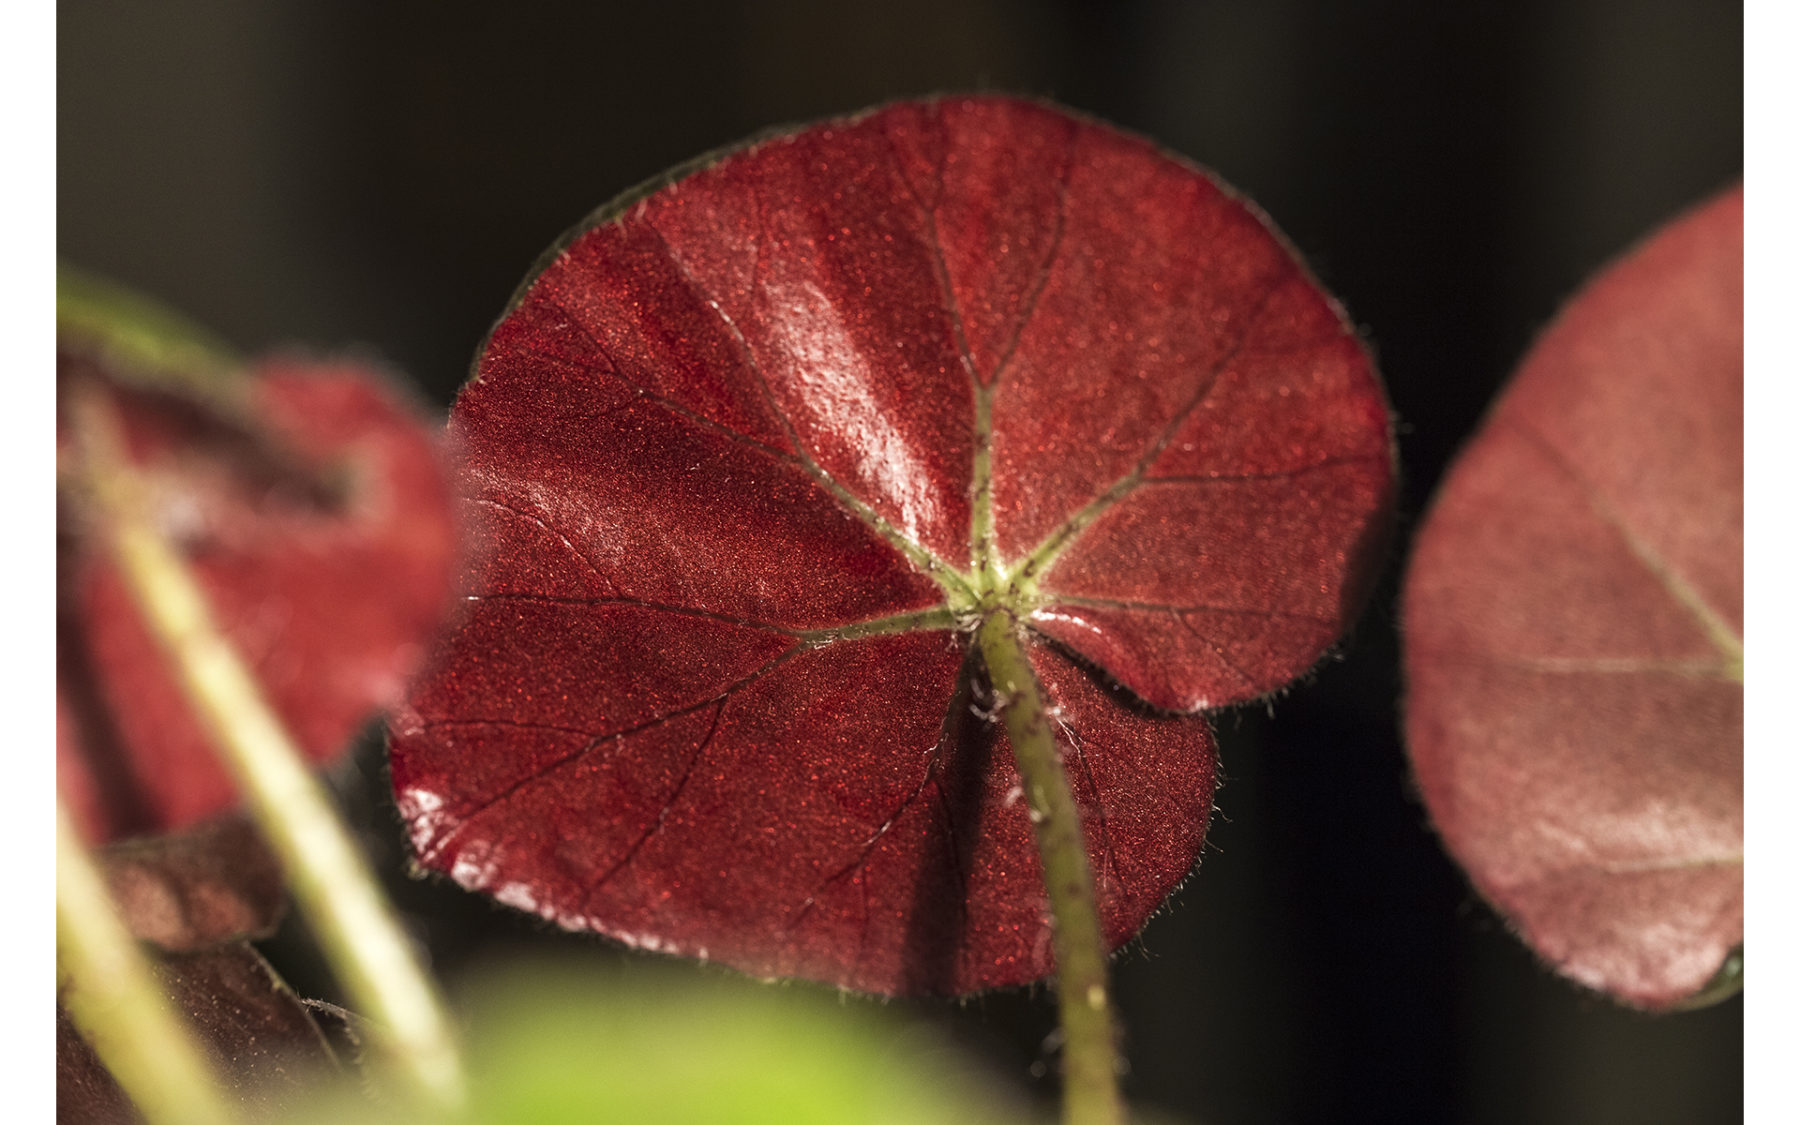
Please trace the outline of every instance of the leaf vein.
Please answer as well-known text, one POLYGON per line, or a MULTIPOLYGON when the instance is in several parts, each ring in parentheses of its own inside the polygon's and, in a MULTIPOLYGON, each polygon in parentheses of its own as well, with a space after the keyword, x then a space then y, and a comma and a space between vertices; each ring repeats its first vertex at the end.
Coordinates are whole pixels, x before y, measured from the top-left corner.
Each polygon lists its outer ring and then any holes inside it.
MULTIPOLYGON (((678 401, 626 377, 607 346, 589 329, 578 321, 568 309, 553 297, 546 294, 544 300, 560 312, 584 335, 607 362, 609 369, 607 373, 611 378, 634 392, 640 400, 663 408, 703 427, 718 432, 736 442, 765 454, 777 460, 793 463, 797 461, 793 454, 778 449, 678 401)), ((560 359, 535 344, 526 344, 523 349, 528 354, 555 361, 560 359)), ((637 405, 638 399, 602 412, 608 414, 637 405)))
MULTIPOLYGON (((903 534, 820 466, 802 441, 792 420, 777 402, 771 386, 741 330, 719 301, 712 297, 681 256, 648 216, 639 221, 656 236, 666 255, 692 293, 712 310, 734 341, 747 368, 755 378, 767 408, 794 448, 794 462, 855 516, 916 566, 936 580, 954 572, 923 547, 903 534)), ((759 233, 750 290, 757 291, 766 241, 759 233)), ((761 216, 761 197, 757 196, 759 223, 761 216)))
POLYGON ((1051 604, 1101 609, 1116 609, 1135 612, 1167 612, 1175 614, 1197 613, 1298 619, 1334 624, 1336 619, 1329 616, 1305 612, 1199 603, 1183 605, 1121 599, 1110 599, 1086 596, 1057 594, 1051 604))
POLYGON ((1542 434, 1522 419, 1508 417, 1507 423, 1538 450, 1581 492, 1591 511, 1613 530, 1632 554, 1679 605, 1686 609, 1727 661, 1741 668, 1743 660, 1743 641, 1739 634, 1661 554, 1628 525, 1623 516, 1600 491, 1579 472, 1574 464, 1542 434))
POLYGON ((1213 638, 1197 629, 1182 613, 1171 610, 1171 614, 1180 625, 1214 652, 1223 665, 1240 678, 1248 691, 1256 693, 1257 685, 1253 678, 1234 662, 1223 648, 1213 638))
POLYGON ((1219 375, 1232 363, 1250 338, 1255 325, 1277 291, 1293 277, 1300 268, 1296 260, 1289 258, 1253 304, 1242 334, 1212 365, 1188 400, 1171 418, 1131 470, 1046 537, 1021 566, 1021 573, 1028 578, 1043 573, 1066 548, 1089 526, 1141 483, 1150 467, 1190 416, 1210 395, 1217 384, 1219 375))
POLYGON ((1055 217, 1050 242, 1011 336, 997 361, 990 384, 997 385, 1014 356, 1028 326, 1034 318, 1060 253, 1066 228, 1068 196, 1074 169, 1074 150, 1080 133, 1071 127, 1058 173, 1055 217))
POLYGON ((536 524, 555 537, 598 578, 617 593, 618 588, 616 583, 607 575, 566 535, 542 517, 507 503, 487 497, 474 497, 469 502, 492 506, 511 513, 523 519, 536 524))
MULTIPOLYGON (((543 765, 471 807, 458 811, 459 823, 442 836, 434 849, 434 855, 441 854, 444 848, 479 818, 508 801, 525 789, 545 780, 563 768, 583 758, 607 742, 622 742, 634 735, 716 704, 721 705, 733 695, 805 650, 795 646, 765 661, 762 666, 713 695, 685 706, 659 713, 639 723, 614 731, 593 733, 591 738, 577 749, 543 765)), ((440 725, 454 720, 439 720, 440 725)))
POLYGON ((696 745, 676 785, 662 803, 657 815, 636 838, 621 856, 598 877, 589 884, 584 893, 584 909, 591 911, 591 902, 594 895, 621 870, 634 859, 653 836, 663 828, 671 811, 684 792, 699 762, 712 742, 720 726, 727 699, 717 699, 713 718, 706 732, 696 745))
POLYGON ((945 310, 950 319, 953 333, 964 369, 972 380, 976 379, 975 366, 960 308, 952 284, 937 227, 935 209, 942 201, 944 190, 944 166, 947 154, 939 160, 937 170, 937 199, 928 205, 920 196, 903 170, 903 162, 896 139, 889 133, 884 135, 895 163, 895 178, 919 210, 926 229, 926 240, 931 252, 933 269, 940 288, 945 310))
POLYGON ((1668 675, 1686 678, 1739 682, 1734 664, 1729 661, 1704 657, 1670 658, 1616 656, 1573 657, 1537 656, 1424 645, 1415 642, 1410 646, 1416 655, 1429 654, 1433 659, 1499 665, 1527 672, 1551 675, 1668 675))
POLYGON ((514 601, 535 604, 586 606, 618 605, 708 620, 770 632, 785 636, 801 637, 802 631, 772 623, 695 608, 665 603, 623 595, 586 597, 547 595, 529 592, 487 592, 463 595, 465 601, 514 601))

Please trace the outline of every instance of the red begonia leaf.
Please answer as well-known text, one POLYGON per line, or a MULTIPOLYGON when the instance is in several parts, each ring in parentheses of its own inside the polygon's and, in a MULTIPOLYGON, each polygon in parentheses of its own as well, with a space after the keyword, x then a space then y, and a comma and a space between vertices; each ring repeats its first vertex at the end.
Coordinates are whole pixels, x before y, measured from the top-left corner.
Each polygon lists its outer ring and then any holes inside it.
POLYGON ((1739 187, 1679 219, 1587 285, 1538 342, 1443 485, 1414 549, 1405 592, 1407 735, 1419 785, 1447 847, 1534 949, 1570 978, 1640 1007, 1670 1007, 1705 987, 1743 937, 1742 627, 1743 474, 1742 191, 1739 187))
MULTIPOLYGON (((126 379, 111 369, 116 359, 79 338, 62 340, 57 361, 60 395, 79 385, 109 398, 119 418, 130 466, 144 484, 152 517, 180 548, 208 596, 213 614, 305 752, 320 762, 341 754, 360 725, 397 699, 449 603, 457 543, 452 497, 437 439, 385 377, 363 362, 276 358, 246 373, 233 398, 194 395, 170 382, 126 379)), ((67 497, 59 527, 58 780, 84 833, 94 840, 181 827, 233 806, 236 792, 118 572, 86 521, 78 489, 67 497)))
POLYGON ((1136 139, 1037 103, 979 99, 896 105, 708 157, 601 210, 548 256, 495 329, 452 415, 467 520, 487 552, 470 576, 464 616, 391 724, 393 781, 421 861, 512 905, 642 946, 877 992, 962 992, 1045 977, 1052 967, 1039 863, 1010 748, 970 639, 983 613, 1009 612, 1024 621, 1089 839, 1107 942, 1126 941, 1193 865, 1210 810, 1215 748, 1199 709, 1259 697, 1304 672, 1341 633, 1371 571, 1392 480, 1389 424, 1382 393, 1358 338, 1262 216, 1200 171, 1136 139))

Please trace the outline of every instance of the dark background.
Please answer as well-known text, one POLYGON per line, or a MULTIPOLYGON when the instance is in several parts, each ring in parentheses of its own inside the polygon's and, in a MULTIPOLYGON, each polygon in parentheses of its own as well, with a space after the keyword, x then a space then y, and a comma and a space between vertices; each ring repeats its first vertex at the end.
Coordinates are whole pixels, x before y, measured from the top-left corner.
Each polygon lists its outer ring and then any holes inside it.
MULTIPOLYGON (((1410 533, 1445 464, 1535 334, 1582 278, 1669 215, 1742 175, 1742 10, 1728 3, 1582 0, 1178 3, 1173 0, 917 0, 910 3, 420 3, 65 0, 58 8, 57 240, 65 258, 159 296, 244 347, 362 344, 406 371, 440 407, 449 401, 489 323, 539 251, 594 205, 671 164, 766 127, 933 91, 998 90, 1048 96, 1146 134, 1208 166, 1263 205, 1368 333, 1398 413, 1404 477, 1399 543, 1371 607, 1337 659, 1277 705, 1219 717, 1226 780, 1201 869, 1118 963, 1134 1100, 1204 1122, 1699 1123, 1742 1119, 1742 1001, 1665 1019, 1637 1016, 1541 971, 1441 853, 1411 788, 1397 732, 1396 580, 1410 533)), ((635 957, 434 885, 396 880, 396 889, 446 975, 504 950, 574 947, 611 966, 635 957)), ((1018 992, 898 1010, 945 1026, 1014 1084, 1054 1096, 1039 1061, 1055 1016, 1048 996, 1018 992)), ((339 783, 384 867, 400 871, 402 851, 372 741, 339 783)), ((331 988, 291 932, 272 951, 304 992, 331 988)))

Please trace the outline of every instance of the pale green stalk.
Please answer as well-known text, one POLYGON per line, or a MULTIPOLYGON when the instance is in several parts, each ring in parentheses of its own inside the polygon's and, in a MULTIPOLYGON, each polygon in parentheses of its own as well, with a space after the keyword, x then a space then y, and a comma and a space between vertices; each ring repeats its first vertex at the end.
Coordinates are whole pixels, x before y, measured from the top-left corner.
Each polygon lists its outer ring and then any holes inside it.
POLYGON ((1010 739, 1036 836, 1051 913, 1060 1019, 1063 1035, 1062 1062, 1064 1087, 1063 1116, 1064 1125, 1122 1125, 1126 1117, 1117 1082, 1117 1037, 1109 998, 1106 951, 1098 914, 1096 891, 1080 817, 1055 740, 1043 694, 1019 636, 1019 627, 1010 610, 992 609, 980 626, 978 641, 1010 739))
POLYGON ((283 865, 293 894, 353 1006, 372 1021, 380 1058, 398 1074, 422 1109, 455 1112, 466 1102, 465 1080, 453 1028, 443 1002, 323 788, 251 674, 212 619, 206 599, 186 565, 149 518, 120 455, 116 423, 106 402, 93 395, 77 404, 82 465, 78 472, 100 528, 145 620, 167 654, 178 681, 283 865))

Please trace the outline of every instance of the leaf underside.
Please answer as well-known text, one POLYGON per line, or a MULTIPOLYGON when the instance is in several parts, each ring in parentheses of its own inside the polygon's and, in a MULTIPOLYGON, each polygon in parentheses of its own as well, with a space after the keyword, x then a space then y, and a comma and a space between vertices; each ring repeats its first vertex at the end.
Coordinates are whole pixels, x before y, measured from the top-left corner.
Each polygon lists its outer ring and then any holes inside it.
POLYGON ((1365 353, 1339 312, 1257 214, 1201 172, 1109 129, 1030 102, 978 99, 906 104, 755 143, 589 221, 529 285, 495 331, 452 416, 466 520, 486 554, 467 577, 464 615, 391 725, 393 782, 421 862, 509 904, 646 948, 715 959, 762 976, 803 976, 878 993, 957 993, 1038 979, 1052 971, 1039 865, 1004 730, 970 640, 983 614, 1010 613, 1024 625, 1086 826, 1107 942, 1123 943, 1193 865, 1210 811, 1215 747, 1199 710, 1266 695, 1302 672, 1338 637, 1366 587, 1392 481, 1388 413, 1365 353))
POLYGON ((1742 193, 1739 187, 1671 224, 1588 286, 1539 341, 1446 481, 1414 549, 1405 594, 1408 743, 1422 792, 1448 848, 1532 947, 1568 977, 1633 1005, 1667 1009, 1704 988, 1743 939, 1742 629, 1743 488, 1742 193))

